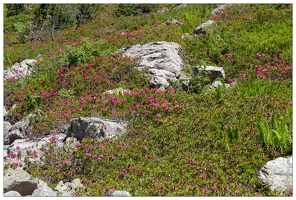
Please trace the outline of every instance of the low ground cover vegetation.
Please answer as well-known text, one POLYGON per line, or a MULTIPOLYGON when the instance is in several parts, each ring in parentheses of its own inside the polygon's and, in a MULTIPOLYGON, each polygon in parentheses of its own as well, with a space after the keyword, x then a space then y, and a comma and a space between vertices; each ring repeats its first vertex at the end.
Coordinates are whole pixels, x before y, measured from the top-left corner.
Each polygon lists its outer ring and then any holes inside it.
MULTIPOLYGON (((9 112, 5 120, 15 123, 39 108, 47 117, 35 119, 28 137, 39 137, 57 132, 59 125, 77 117, 85 116, 100 117, 128 122, 127 133, 114 140, 108 139, 101 141, 90 139, 83 139, 80 143, 64 152, 54 150, 55 142, 54 134, 48 153, 43 156, 44 165, 40 166, 31 162, 26 169, 32 176, 39 177, 54 188, 60 180, 69 181, 79 177, 87 189, 77 192, 76 196, 105 196, 111 188, 130 192, 134 196, 280 196, 292 194, 272 191, 257 178, 257 172, 267 161, 282 156, 292 155, 292 5, 266 4, 234 4, 219 15, 211 17, 211 11, 219 5, 211 4, 191 4, 184 6, 168 5, 150 5, 146 7, 120 7, 116 4, 101 4, 88 22, 57 31, 53 41, 50 34, 44 36, 43 40, 24 42, 26 37, 17 37, 26 31, 21 28, 28 23, 25 18, 21 21, 16 20, 16 16, 6 16, 4 22, 4 43, 4 69, 10 67, 21 58, 34 58, 42 54, 30 76, 23 79, 9 79, 4 81, 4 104, 8 110, 17 103, 16 107, 9 112), (155 41, 176 42, 182 46, 185 70, 189 75, 194 66, 219 66, 224 68, 227 77, 222 83, 237 82, 236 86, 226 89, 223 85, 212 91, 197 84, 184 90, 174 84, 162 91, 152 87, 144 72, 137 69, 138 58, 122 57, 122 48, 155 41), (215 20, 215 25, 204 34, 181 37, 186 33, 192 34, 193 30, 208 19, 215 20), (121 87, 130 91, 122 94, 106 94, 105 91, 121 87), (172 17, 179 21, 183 25, 163 25, 164 21, 172 17), (158 12, 166 7, 167 11, 162 13, 158 12)), ((18 15, 32 16, 31 13, 22 12, 18 15)), ((34 158, 36 154, 30 153, 27 158, 34 158)))

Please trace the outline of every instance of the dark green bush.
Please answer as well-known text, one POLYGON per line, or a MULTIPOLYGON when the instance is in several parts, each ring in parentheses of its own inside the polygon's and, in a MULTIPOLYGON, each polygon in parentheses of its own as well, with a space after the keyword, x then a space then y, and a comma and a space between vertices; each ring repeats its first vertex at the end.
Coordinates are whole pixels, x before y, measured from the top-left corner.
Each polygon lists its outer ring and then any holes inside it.
POLYGON ((148 13, 154 10, 154 9, 158 7, 158 5, 156 4, 119 4, 117 10, 115 11, 115 15, 118 17, 122 15, 127 16, 133 16, 148 13))

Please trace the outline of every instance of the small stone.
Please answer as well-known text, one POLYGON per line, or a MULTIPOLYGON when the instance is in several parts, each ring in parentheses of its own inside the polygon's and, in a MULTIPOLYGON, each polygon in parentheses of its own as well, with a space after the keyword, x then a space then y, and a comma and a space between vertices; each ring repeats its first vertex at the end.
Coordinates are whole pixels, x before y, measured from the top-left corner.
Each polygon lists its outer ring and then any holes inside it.
POLYGON ((111 193, 111 196, 116 197, 122 197, 127 196, 131 196, 129 192, 123 191, 113 191, 115 192, 111 193))

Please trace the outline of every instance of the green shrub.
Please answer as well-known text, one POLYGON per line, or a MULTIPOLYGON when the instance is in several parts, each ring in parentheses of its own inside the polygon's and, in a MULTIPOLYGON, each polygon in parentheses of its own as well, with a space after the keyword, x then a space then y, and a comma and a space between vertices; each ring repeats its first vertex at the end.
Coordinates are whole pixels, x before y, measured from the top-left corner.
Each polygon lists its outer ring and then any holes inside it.
POLYGON ((264 145, 269 146, 275 147, 279 149, 286 154, 291 154, 292 152, 292 108, 288 107, 285 115, 281 115, 281 116, 278 115, 273 113, 271 118, 272 119, 268 120, 265 118, 261 118, 259 122, 257 124, 257 128, 259 136, 264 145))
POLYGON ((159 5, 156 4, 119 4, 117 10, 115 11, 115 15, 118 17, 122 15, 127 16, 133 16, 145 13, 148 13, 152 11, 159 5))
POLYGON ((94 56, 102 55, 111 54, 115 51, 112 47, 109 47, 109 49, 105 47, 106 43, 107 42, 99 38, 96 42, 92 42, 88 39, 83 39, 81 43, 79 45, 73 46, 66 46, 65 51, 66 61, 66 65, 69 66, 76 66, 81 63, 89 62, 94 56))

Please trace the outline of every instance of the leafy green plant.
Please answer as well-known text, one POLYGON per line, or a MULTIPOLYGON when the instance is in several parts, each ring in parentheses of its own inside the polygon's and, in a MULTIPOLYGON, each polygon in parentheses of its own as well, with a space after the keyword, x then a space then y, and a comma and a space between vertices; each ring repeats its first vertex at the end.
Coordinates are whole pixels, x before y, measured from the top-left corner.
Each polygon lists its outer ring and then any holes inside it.
POLYGON ((153 11, 153 9, 157 7, 157 4, 119 4, 117 10, 115 11, 115 15, 118 17, 122 15, 128 16, 132 16, 137 15, 144 13, 148 13, 152 11, 153 11))
POLYGON ((188 88, 187 86, 187 91, 193 92, 198 94, 203 92, 206 87, 207 89, 207 85, 211 82, 210 81, 208 74, 210 73, 204 70, 200 70, 200 73, 199 71, 198 75, 193 76, 189 83, 188 88))
POLYGON ((292 120, 292 110, 291 108, 287 108, 286 115, 280 116, 276 114, 272 114, 272 117, 270 121, 265 118, 261 118, 259 122, 257 124, 257 129, 259 136, 261 140, 266 146, 270 146, 279 148, 282 152, 289 154, 292 153, 292 126, 291 128, 292 120))
POLYGON ((217 101, 217 103, 223 103, 224 99, 225 89, 225 85, 218 85, 218 86, 215 90, 217 101))
POLYGON ((20 22, 16 22, 15 24, 14 22, 14 28, 19 38, 19 42, 22 43, 26 42, 28 36, 29 28, 29 23, 23 24, 25 23, 20 22))
POLYGON ((75 66, 79 64, 80 63, 88 62, 95 56, 100 55, 113 54, 111 53, 116 51, 111 47, 110 49, 104 47, 107 41, 100 39, 99 38, 96 42, 92 42, 88 39, 83 39, 80 45, 72 46, 66 46, 65 50, 66 62, 67 66, 75 66))
POLYGON ((232 149, 236 144, 239 140, 239 134, 237 126, 233 127, 232 126, 228 126, 226 129, 225 140, 226 144, 225 144, 227 148, 228 151, 232 150, 232 149))
POLYGON ((41 102, 41 97, 37 95, 26 95, 25 99, 23 100, 25 100, 26 108, 23 109, 25 110, 29 110, 29 111, 33 110, 39 106, 41 102))

